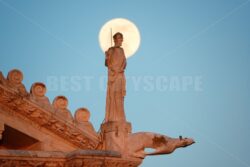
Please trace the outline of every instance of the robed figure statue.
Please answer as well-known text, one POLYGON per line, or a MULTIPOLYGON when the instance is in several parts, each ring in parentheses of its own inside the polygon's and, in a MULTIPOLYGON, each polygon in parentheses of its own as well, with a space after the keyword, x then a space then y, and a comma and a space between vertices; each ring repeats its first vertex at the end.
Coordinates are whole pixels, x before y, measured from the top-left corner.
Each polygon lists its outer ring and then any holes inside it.
POLYGON ((106 105, 106 109, 105 122, 116 121, 122 122, 126 122, 126 119, 124 109, 124 98, 126 94, 126 81, 124 71, 126 67, 126 59, 124 51, 121 47, 123 41, 123 37, 122 33, 117 32, 119 33, 114 34, 113 38, 114 42, 114 46, 109 48, 105 53, 105 66, 107 66, 108 70, 108 77, 107 90, 106 105))

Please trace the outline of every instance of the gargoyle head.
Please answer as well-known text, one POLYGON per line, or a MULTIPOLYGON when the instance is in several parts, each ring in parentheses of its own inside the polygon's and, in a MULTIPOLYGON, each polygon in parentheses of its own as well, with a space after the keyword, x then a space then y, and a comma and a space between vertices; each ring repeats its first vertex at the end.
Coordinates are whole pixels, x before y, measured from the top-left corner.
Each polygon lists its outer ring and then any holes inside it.
POLYGON ((147 153, 146 155, 155 155, 168 154, 172 153, 175 149, 182 147, 186 147, 195 143, 195 141, 193 139, 189 138, 181 138, 183 137, 177 138, 170 138, 166 136, 162 135, 164 136, 158 137, 157 136, 153 138, 153 148, 155 148, 155 151, 151 153, 147 153))
POLYGON ((182 143, 182 146, 180 147, 186 147, 195 143, 195 141, 191 138, 184 138, 184 140, 181 136, 179 139, 182 143))

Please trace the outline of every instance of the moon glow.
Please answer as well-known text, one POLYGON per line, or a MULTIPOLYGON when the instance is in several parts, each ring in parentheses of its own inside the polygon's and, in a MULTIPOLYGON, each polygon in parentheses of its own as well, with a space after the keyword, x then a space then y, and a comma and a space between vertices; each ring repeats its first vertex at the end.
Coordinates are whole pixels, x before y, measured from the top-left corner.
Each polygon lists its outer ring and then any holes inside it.
POLYGON ((99 33, 99 43, 101 48, 103 52, 107 51, 109 47, 113 46, 114 44, 112 36, 117 32, 121 32, 123 35, 123 40, 122 47, 124 50, 126 58, 133 56, 138 49, 140 45, 140 34, 138 29, 134 23, 126 19, 122 18, 115 18, 105 23, 102 27, 99 33))

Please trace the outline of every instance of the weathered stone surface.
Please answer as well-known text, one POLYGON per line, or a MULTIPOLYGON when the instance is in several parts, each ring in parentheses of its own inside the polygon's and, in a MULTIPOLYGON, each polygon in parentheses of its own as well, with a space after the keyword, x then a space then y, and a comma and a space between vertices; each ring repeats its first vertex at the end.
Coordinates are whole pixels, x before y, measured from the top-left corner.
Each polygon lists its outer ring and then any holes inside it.
POLYGON ((11 89, 12 89, 20 94, 20 95, 25 96, 28 94, 25 87, 22 83, 23 79, 23 75, 21 71, 17 69, 12 69, 14 70, 9 71, 7 78, 7 80, 3 82, 3 83, 11 89))
POLYGON ((52 111, 53 110, 49 100, 48 97, 45 96, 47 89, 46 91, 46 87, 45 84, 44 84, 40 82, 35 82, 37 83, 33 83, 31 87, 30 94, 31 94, 30 96, 30 100, 31 100, 36 103, 40 106, 49 111, 52 111))
POLYGON ((20 167, 34 166, 57 167, 136 167, 141 163, 141 159, 131 159, 121 158, 121 155, 119 153, 110 151, 90 150, 76 150, 70 153, 60 152, 27 151, 17 150, 0 150, 0 167, 13 167, 11 166, 20 167))
POLYGON ((88 109, 86 108, 80 108, 76 110, 75 114, 74 118, 75 116, 75 122, 78 128, 79 128, 84 131, 87 131, 93 135, 96 135, 94 136, 98 137, 98 135, 95 130, 92 124, 89 120, 90 120, 90 113, 88 109))
POLYGON ((172 138, 164 135, 148 132, 140 132, 138 133, 134 133, 129 135, 126 142, 127 143, 126 148, 127 151, 129 156, 131 156, 139 158, 145 158, 145 156, 150 155, 170 154, 170 153, 174 152, 177 148, 184 147, 194 144, 194 140, 189 138, 172 138), (150 153, 145 152, 146 147, 147 148, 151 148, 155 150, 154 151, 150 153))
POLYGON ((0 84, 5 84, 6 81, 2 72, 0 70, 0 84))
POLYGON ((116 121, 121 122, 126 122, 126 118, 124 108, 124 98, 126 94, 126 81, 124 72, 126 67, 127 62, 123 48, 121 47, 123 40, 123 36, 122 34, 118 32, 113 37, 115 46, 109 48, 105 53, 106 57, 105 64, 107 66, 108 70, 108 79, 107 90, 106 105, 105 122, 116 121))
POLYGON ((114 46, 109 48, 105 53, 106 58, 105 63, 108 69, 108 79, 107 90, 106 105, 105 122, 101 126, 101 135, 102 143, 100 144, 102 149, 109 150, 117 151, 121 153, 122 157, 130 157, 145 158, 145 156, 150 155, 167 154, 172 153, 175 149, 193 144, 195 142, 191 139, 176 139, 172 138, 162 135, 154 133, 148 133, 144 132, 136 133, 131 133, 131 124, 126 121, 126 117, 124 109, 124 97, 126 94, 126 81, 124 72, 126 67, 126 60, 124 52, 122 48, 123 37, 122 33, 118 32, 113 36, 114 42, 114 46), (156 150, 155 152, 147 153, 143 150, 146 148, 152 148, 156 150))
POLYGON ((128 136, 131 132, 131 124, 128 122, 114 122, 108 121, 110 122, 103 123, 101 126, 101 132, 103 139, 103 149, 107 150, 111 150, 121 152, 124 156, 126 153, 126 141, 128 136))
POLYGON ((131 123, 127 122, 124 110, 125 82, 124 70, 126 65, 125 57, 120 47, 123 40, 119 34, 116 40, 115 36, 115 47, 111 48, 110 53, 107 53, 107 64, 109 71, 109 76, 105 120, 101 127, 101 132, 96 132, 90 120, 90 111, 86 108, 81 108, 77 109, 73 119, 68 108, 68 99, 64 96, 57 96, 51 105, 46 95, 46 85, 40 82, 36 82, 32 86, 29 94, 22 83, 23 75, 21 71, 16 69, 10 71, 6 80, 0 71, 0 167, 6 167, 10 166, 21 167, 33 166, 52 167, 136 167, 140 165, 143 158, 149 155, 170 154, 177 148, 189 146, 194 143, 194 140, 189 138, 173 138, 159 134, 146 132, 132 133, 132 127, 131 123), (152 152, 145 152, 145 148, 151 148, 156 149, 152 152), (115 63, 114 59, 116 56, 120 57, 115 63), (121 69, 117 69, 120 65, 122 65, 121 69))
MULTIPOLYGON (((58 137, 63 141, 67 141, 71 145, 73 144, 75 148, 90 149, 94 149, 98 146, 99 141, 98 137, 89 133, 88 131, 79 129, 72 122, 71 124, 67 123, 63 120, 53 114, 53 112, 47 110, 35 102, 31 101, 28 97, 21 96, 14 91, 5 86, 0 83, 0 112, 6 117, 2 122, 9 124, 13 127, 19 129, 24 129, 28 126, 34 127, 37 131, 46 129, 50 133, 58 137), (20 124, 16 125, 15 124, 19 119, 20 124), (13 123, 13 119, 16 119, 17 121, 13 123)), ((39 133, 34 131, 32 135, 35 135, 35 133, 39 133)), ((4 117, 1 115, 0 119, 4 117)))
POLYGON ((0 123, 0 141, 2 138, 2 134, 4 130, 4 124, 1 120, 0 123))
POLYGON ((71 123, 75 122, 74 121, 69 109, 67 108, 68 106, 68 99, 64 96, 58 96, 53 100, 53 104, 52 104, 54 108, 55 115, 59 116, 60 117, 66 121, 71 123))

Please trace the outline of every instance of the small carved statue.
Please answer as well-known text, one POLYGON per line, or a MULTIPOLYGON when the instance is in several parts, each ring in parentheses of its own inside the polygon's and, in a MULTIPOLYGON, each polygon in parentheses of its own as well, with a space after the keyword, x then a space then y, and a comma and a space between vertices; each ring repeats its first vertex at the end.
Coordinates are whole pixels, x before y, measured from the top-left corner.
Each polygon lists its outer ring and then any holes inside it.
POLYGON ((9 88, 10 86, 10 88, 15 90, 19 93, 24 96, 28 95, 28 94, 24 85, 25 84, 22 84, 23 79, 23 75, 21 71, 16 69, 14 69, 10 71, 9 72, 7 76, 7 81, 6 83, 9 88))
POLYGON ((95 135, 97 135, 97 134, 91 122, 89 122, 90 116, 90 111, 89 113, 88 109, 84 108, 79 108, 75 113, 75 120, 77 125, 80 129, 84 131, 86 130, 91 133, 95 135))
POLYGON ((46 88, 45 84, 44 84, 40 82, 37 82, 32 84, 30 92, 31 96, 30 95, 31 100, 35 102, 42 107, 48 110, 52 111, 52 107, 48 98, 48 97, 45 96, 46 92, 46 88))
POLYGON ((74 123, 73 122, 73 118, 70 111, 67 107, 68 107, 68 99, 64 96, 57 96, 53 101, 52 105, 53 105, 55 113, 55 115, 59 116, 60 117, 61 117, 68 122, 74 123))
POLYGON ((0 84, 5 84, 5 79, 1 71, 0 72, 0 84))

